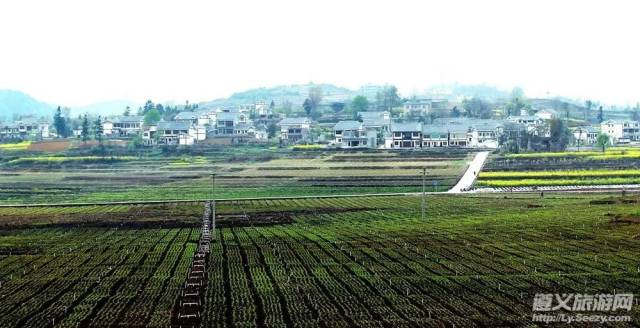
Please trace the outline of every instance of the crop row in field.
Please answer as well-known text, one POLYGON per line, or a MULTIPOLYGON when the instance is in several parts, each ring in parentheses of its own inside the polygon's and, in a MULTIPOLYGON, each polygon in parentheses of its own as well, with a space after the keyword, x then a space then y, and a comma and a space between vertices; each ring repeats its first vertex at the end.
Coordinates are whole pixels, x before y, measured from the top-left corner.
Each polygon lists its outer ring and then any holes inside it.
POLYGON ((24 142, 12 143, 6 143, 0 144, 0 151, 24 151, 28 149, 32 142, 28 141, 22 141, 24 142))
POLYGON ((1 234, 0 243, 7 249, 20 250, 19 254, 4 255, 0 257, 1 296, 0 311, 3 326, 50 327, 55 325, 66 326, 107 326, 116 324, 127 326, 168 326, 173 305, 178 295, 189 263, 189 259, 196 247, 194 240, 197 230, 189 228, 163 229, 128 229, 82 228, 75 229, 46 228, 17 231, 1 234))
POLYGON ((597 169, 595 170, 570 170, 536 171, 499 171, 481 172, 475 186, 486 187, 512 187, 535 186, 565 186, 588 185, 607 185, 640 184, 640 170, 633 169, 621 170, 607 170, 597 169))
POLYGON ((440 196, 428 198, 427 220, 421 221, 419 197, 300 200, 273 200, 225 203, 219 206, 219 216, 236 214, 248 221, 271 212, 290 213, 294 219, 286 223, 229 225, 219 227, 218 242, 213 244, 203 322, 206 326, 227 327, 263 326, 328 327, 344 327, 495 326, 525 326, 531 323, 531 304, 534 293, 586 293, 600 291, 639 292, 640 272, 635 254, 640 248, 640 224, 626 224, 613 219, 612 215, 629 218, 639 214, 633 202, 622 202, 614 206, 607 202, 596 202, 588 197, 549 199, 510 199, 486 197, 449 198, 440 196))
POLYGON ((81 226, 104 227, 170 227, 198 223, 193 219, 199 216, 198 210, 188 204, 172 204, 168 203, 157 205, 129 205, 97 206, 49 207, 0 207, 0 228, 45 227, 77 227, 81 226))
POLYGON ((635 185, 640 184, 640 177, 627 178, 586 178, 582 179, 578 178, 572 179, 522 179, 485 179, 477 181, 475 185, 477 187, 523 187, 546 186, 590 186, 613 185, 635 185))
MULTIPOLYGON (((542 199, 525 195, 515 198, 487 196, 455 197, 440 195, 427 197, 426 220, 420 219, 420 197, 405 196, 216 202, 218 225, 207 264, 207 284, 202 313, 203 326, 228 327, 268 326, 309 327, 527 326, 531 324, 531 304, 534 293, 640 292, 640 268, 636 259, 640 248, 640 214, 637 209, 639 197, 561 196, 542 199)), ((125 225, 97 228, 76 219, 74 229, 51 226, 0 230, 0 316, 6 326, 155 326, 169 326, 172 312, 184 291, 184 286, 201 231, 197 227, 202 214, 202 203, 175 208, 178 212, 148 208, 125 225), (132 221, 173 214, 184 217, 195 215, 195 223, 185 221, 180 228, 140 229, 132 221)), ((46 208, 16 209, 15 215, 44 214, 46 208)), ((84 213, 66 208, 52 208, 50 212, 81 217, 84 213)), ((114 216, 130 213, 130 209, 117 207, 109 212, 114 216)), ((631 313, 636 319, 640 311, 636 305, 631 313)))
POLYGON ((195 210, 194 206, 165 204, 153 206, 103 206, 0 208, 0 293, 2 300, 0 307, 1 326, 49 327, 54 326, 168 326, 174 304, 180 292, 191 257, 197 246, 198 231, 192 228, 198 221, 184 220, 172 223, 174 228, 164 228, 168 216, 172 219, 188 217, 195 210))
POLYGON ((555 152, 546 152, 524 153, 505 155, 509 158, 539 158, 562 157, 582 157, 588 159, 605 159, 628 158, 640 158, 640 148, 624 147, 616 147, 607 149, 605 152, 599 151, 577 151, 555 152))
POLYGON ((10 165, 14 165, 51 164, 76 163, 82 163, 86 164, 93 163, 110 163, 135 160, 137 157, 129 156, 76 156, 72 157, 68 156, 32 156, 28 157, 23 157, 10 160, 5 164, 10 165))
POLYGON ((640 176, 640 170, 636 169, 627 169, 625 170, 565 170, 543 171, 527 171, 523 172, 511 171, 498 171, 482 172, 479 174, 479 178, 496 179, 527 178, 546 178, 569 177, 577 177, 581 178, 586 177, 627 177, 640 176))

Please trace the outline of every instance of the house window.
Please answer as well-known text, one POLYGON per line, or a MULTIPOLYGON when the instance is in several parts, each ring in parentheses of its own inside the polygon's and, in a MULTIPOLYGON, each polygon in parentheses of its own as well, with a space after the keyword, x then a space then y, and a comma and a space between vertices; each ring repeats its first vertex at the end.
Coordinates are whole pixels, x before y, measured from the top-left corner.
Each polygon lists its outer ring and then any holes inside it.
POLYGON ((400 138, 401 137, 401 133, 399 132, 394 132, 394 137, 396 138, 400 138))

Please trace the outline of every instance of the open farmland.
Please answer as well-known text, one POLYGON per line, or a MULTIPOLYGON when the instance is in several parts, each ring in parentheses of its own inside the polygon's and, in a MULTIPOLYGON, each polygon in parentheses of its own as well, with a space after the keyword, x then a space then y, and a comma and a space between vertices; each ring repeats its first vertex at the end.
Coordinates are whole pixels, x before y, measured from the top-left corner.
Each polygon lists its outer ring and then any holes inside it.
MULTIPOLYGON (((500 196, 427 196, 426 219, 420 218, 421 197, 408 196, 239 201, 217 201, 217 228, 208 261, 202 323, 206 327, 319 327, 531 326, 533 296, 537 293, 640 293, 640 270, 637 255, 640 251, 640 200, 639 196, 585 195, 557 195, 543 199, 527 195, 500 196)), ((197 243, 199 220, 202 216, 202 203, 172 205, 16 208, 0 208, 2 222, 12 220, 0 229, 1 316, 5 326, 53 326, 78 326, 124 324, 135 326, 168 326, 197 243)), ((640 310, 636 304, 630 313, 638 326, 640 310)))
POLYGON ((197 221, 192 221, 189 208, 177 206, 159 206, 154 208, 143 206, 97 206, 93 207, 19 208, 4 208, 0 210, 2 225, 0 229, 0 319, 2 327, 105 326, 115 323, 126 326, 168 326, 174 303, 180 292, 198 237, 197 221), (176 216, 183 217, 176 222, 176 216))
POLYGON ((640 167, 640 148, 613 148, 604 152, 592 151, 545 153, 530 153, 503 155, 494 155, 485 166, 478 179, 476 187, 510 188, 515 187, 562 186, 591 186, 614 185, 640 185, 640 170, 634 169, 640 167))
POLYGON ((3 156, 0 161, 0 203, 90 202, 94 201, 202 199, 210 197, 211 187, 211 173, 216 173, 216 195, 222 198, 367 193, 412 192, 422 190, 422 168, 427 168, 427 185, 430 191, 443 191, 451 187, 463 172, 473 153, 459 152, 360 152, 346 153, 311 151, 286 151, 263 148, 248 148, 245 153, 222 149, 201 149, 185 155, 135 154, 130 153, 99 156, 82 153, 70 153, 53 155, 27 154, 20 156, 3 156))

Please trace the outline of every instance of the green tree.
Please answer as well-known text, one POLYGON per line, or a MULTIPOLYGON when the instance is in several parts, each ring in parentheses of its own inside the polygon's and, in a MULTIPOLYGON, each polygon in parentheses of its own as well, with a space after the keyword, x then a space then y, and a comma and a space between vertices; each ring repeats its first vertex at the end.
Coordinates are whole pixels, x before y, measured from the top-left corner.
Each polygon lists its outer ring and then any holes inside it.
POLYGON ((589 121, 591 117, 591 111, 593 104, 594 103, 590 100, 586 100, 585 102, 584 111, 584 119, 585 121, 589 121))
POLYGON ((332 110, 333 110, 336 114, 342 111, 345 107, 345 103, 341 102, 332 102, 331 105, 332 110))
POLYGON ((93 122, 94 128, 94 136, 96 140, 98 140, 99 143, 102 144, 102 139, 104 132, 103 126, 102 124, 102 120, 100 116, 98 116, 98 118, 93 122))
POLYGON ((62 115, 61 108, 62 107, 58 106, 55 114, 54 115, 54 127, 59 137, 63 137, 64 138, 68 137, 68 132, 67 123, 65 119, 62 115))
POLYGON ((631 119, 634 121, 640 121, 640 103, 637 103, 633 110, 631 114, 631 119))
POLYGON ((309 89, 308 99, 313 111, 317 110, 323 97, 323 91, 321 86, 314 86, 309 89))
POLYGON ((598 123, 602 123, 604 120, 603 106, 599 106, 598 113, 597 117, 598 123))
POLYGON ((268 138, 270 139, 275 137, 277 132, 277 126, 275 121, 270 121, 267 127, 268 138))
POLYGON ((310 117, 312 112, 313 108, 311 104, 311 100, 308 98, 306 98, 302 106, 305 112, 307 117, 310 117))
POLYGON ((478 97, 474 97, 472 98, 463 100, 462 105, 465 111, 467 117, 478 118, 487 119, 491 117, 492 112, 489 103, 478 97))
POLYGON ((292 102, 288 100, 284 100, 281 105, 281 109, 282 111, 285 115, 289 115, 291 114, 293 110, 293 106, 292 102))
POLYGON ((153 108, 147 112, 144 116, 144 121, 145 125, 153 125, 160 121, 161 119, 161 115, 158 111, 157 109, 153 108))
POLYGON ((154 104, 151 100, 147 100, 144 106, 142 111, 142 115, 146 115, 147 113, 153 109, 155 109, 155 105, 154 104))
POLYGON ((125 116, 130 116, 131 112, 130 107, 128 106, 126 106, 126 108, 123 114, 125 116))
POLYGON ((452 117, 460 117, 462 113, 460 111, 457 106, 454 106, 451 113, 452 115, 452 117))
POLYGON ((526 100, 526 99, 518 97, 514 97, 505 105, 504 110, 506 115, 508 116, 515 115, 521 115, 519 114, 523 111, 522 110, 530 111, 531 109, 531 104, 529 104, 526 100))
POLYGON ((82 120, 81 133, 81 137, 83 142, 86 142, 89 138, 90 133, 89 128, 89 121, 87 115, 85 114, 82 120))
POLYGON ((353 111, 353 112, 357 113, 358 112, 362 112, 367 111, 369 107, 369 102, 368 100, 365 96, 359 95, 352 99, 350 106, 353 111))
POLYGON ((610 136, 606 134, 600 134, 597 136, 596 143, 597 145, 602 148, 602 152, 604 153, 606 149, 610 144, 611 143, 610 136))
POLYGON ((550 137, 549 141, 550 143, 550 147, 552 151, 564 151, 569 143, 571 134, 565 122, 559 118, 555 118, 550 121, 550 137))
POLYGON ((383 88, 383 90, 377 93, 376 96, 377 106, 382 109, 391 111, 395 107, 399 106, 401 103, 401 99, 398 93, 398 89, 394 85, 390 85, 383 88))

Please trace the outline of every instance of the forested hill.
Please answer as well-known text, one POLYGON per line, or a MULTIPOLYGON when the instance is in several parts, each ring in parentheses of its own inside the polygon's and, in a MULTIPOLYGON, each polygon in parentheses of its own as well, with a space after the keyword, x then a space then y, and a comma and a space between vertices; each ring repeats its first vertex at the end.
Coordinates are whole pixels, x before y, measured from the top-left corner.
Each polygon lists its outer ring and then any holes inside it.
POLYGON ((19 91, 3 89, 4 90, 0 90, 0 119, 11 120, 14 116, 33 115, 38 117, 51 115, 53 112, 53 106, 37 100, 27 94, 19 91))
POLYGON ((210 102, 206 102, 205 105, 235 105, 252 103, 256 101, 269 101, 273 100, 277 102, 281 102, 288 101, 294 104, 302 104, 309 93, 309 89, 315 87, 320 87, 325 96, 345 96, 346 99, 357 95, 356 91, 340 87, 330 84, 314 84, 310 83, 299 85, 286 85, 267 88, 257 88, 235 93, 228 98, 217 99, 210 102))

